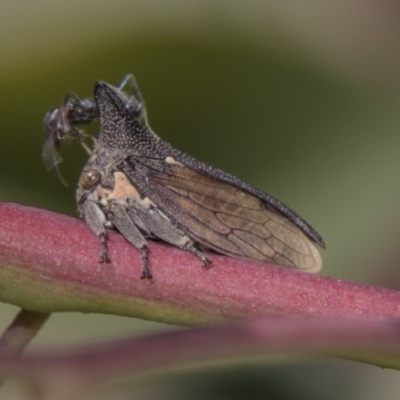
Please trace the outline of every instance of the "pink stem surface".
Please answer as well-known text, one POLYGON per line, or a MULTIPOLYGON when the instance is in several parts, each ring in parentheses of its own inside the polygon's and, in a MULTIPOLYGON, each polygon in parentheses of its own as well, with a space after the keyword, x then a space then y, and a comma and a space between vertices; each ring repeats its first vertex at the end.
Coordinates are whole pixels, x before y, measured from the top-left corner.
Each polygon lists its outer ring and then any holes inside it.
POLYGON ((203 269, 198 259, 189 253, 165 244, 149 241, 151 271, 154 277, 152 281, 139 279, 141 270, 141 258, 139 252, 118 233, 110 231, 108 245, 112 264, 99 264, 100 246, 96 237, 82 221, 47 211, 0 202, 0 300, 14 304, 28 310, 44 313, 63 311, 99 312, 132 316, 159 321, 189 325, 213 321, 234 320, 248 317, 294 315, 356 317, 375 319, 400 318, 400 292, 392 290, 297 271, 275 266, 213 254, 206 255, 213 261, 212 268, 203 269))

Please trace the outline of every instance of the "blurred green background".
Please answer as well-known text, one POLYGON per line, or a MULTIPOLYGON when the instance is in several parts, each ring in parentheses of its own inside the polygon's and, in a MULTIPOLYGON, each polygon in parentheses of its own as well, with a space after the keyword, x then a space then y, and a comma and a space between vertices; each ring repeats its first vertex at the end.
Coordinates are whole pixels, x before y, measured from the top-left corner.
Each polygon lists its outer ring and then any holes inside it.
MULTIPOLYGON (((327 242, 322 274, 400 289, 397 267, 400 215, 398 211, 400 156, 400 5, 393 1, 360 1, 332 2, 327 0, 293 1, 152 0, 110 1, 15 1, 0 2, 0 188, 0 201, 13 202, 77 216, 74 192, 79 172, 87 156, 75 142, 63 147, 61 170, 71 187, 65 192, 52 174, 44 170, 41 158, 43 139, 42 120, 50 106, 58 106, 69 90, 83 97, 92 96, 94 82, 100 79, 116 85, 126 73, 134 73, 146 100, 151 126, 163 139, 202 160, 226 170, 283 201, 319 231, 327 242)), ((334 361, 322 363, 234 368, 206 374, 187 373, 184 386, 179 376, 144 381, 138 398, 151 398, 161 393, 166 398, 201 398, 241 398, 252 389, 254 398, 338 398, 398 398, 399 383, 397 373, 348 362, 334 361), (287 389, 288 378, 293 382, 293 392, 287 389), (232 391, 233 381, 238 388, 232 391)), ((53 315, 31 346, 80 343, 171 328, 163 325, 120 317, 72 314, 53 315)), ((0 328, 4 329, 18 310, 13 306, 1 305, 0 328)))

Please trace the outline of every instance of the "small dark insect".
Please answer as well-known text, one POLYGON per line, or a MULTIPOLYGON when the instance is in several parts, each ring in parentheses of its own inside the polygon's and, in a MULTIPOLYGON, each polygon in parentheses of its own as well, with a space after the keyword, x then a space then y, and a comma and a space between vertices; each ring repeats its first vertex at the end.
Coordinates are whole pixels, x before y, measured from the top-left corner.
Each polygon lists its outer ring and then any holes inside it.
MULTIPOLYGON (((204 267, 212 262, 203 253, 203 249, 210 249, 226 255, 251 259, 312 272, 318 272, 323 264, 316 244, 324 248, 325 244, 319 234, 296 214, 277 200, 229 174, 197 160, 173 147, 156 136, 149 127, 144 103, 134 79, 129 76, 124 81, 131 80, 135 95, 127 95, 121 89, 102 82, 95 84, 95 110, 100 119, 100 131, 89 159, 81 174, 76 194, 80 213, 91 229, 100 239, 102 250, 100 262, 110 262, 107 251, 106 227, 116 229, 142 254, 143 266, 141 278, 152 278, 148 265, 147 237, 159 239, 190 252, 200 259, 204 267)), ((73 132, 79 117, 61 119, 65 122, 59 132, 55 129, 47 129, 49 140, 56 145, 66 135, 81 137, 73 132)), ((60 110, 65 117, 68 107, 63 106, 60 110)), ((51 122, 58 119, 48 115, 45 119, 51 122)), ((78 103, 87 111, 84 100, 78 103)), ((90 116, 82 122, 89 122, 90 116)))
POLYGON ((67 185, 59 170, 58 165, 62 160, 57 150, 62 142, 69 138, 76 138, 87 152, 90 154, 91 151, 84 141, 89 137, 85 132, 78 129, 76 125, 83 123, 90 123, 98 117, 96 106, 92 101, 88 99, 82 100, 74 94, 68 94, 65 98, 60 108, 52 108, 46 115, 44 120, 45 136, 45 140, 43 148, 43 158, 45 166, 47 170, 54 168, 61 183, 65 186, 67 185))
MULTIPOLYGON (((96 103, 90 99, 81 99, 73 93, 69 93, 64 99, 61 107, 50 109, 45 116, 44 121, 45 142, 43 148, 43 161, 47 170, 55 169, 58 178, 64 187, 68 186, 61 173, 58 167, 62 160, 57 150, 63 142, 71 138, 76 139, 90 156, 91 150, 84 141, 90 139, 95 142, 95 138, 84 131, 78 128, 78 125, 91 123, 99 117, 96 103)), ((141 121, 147 121, 147 117, 143 108, 144 103, 137 84, 133 75, 127 75, 118 86, 121 96, 124 100, 127 108, 130 108, 132 113, 135 114, 137 119, 141 121), (132 90, 132 94, 123 93, 123 90, 132 90)))

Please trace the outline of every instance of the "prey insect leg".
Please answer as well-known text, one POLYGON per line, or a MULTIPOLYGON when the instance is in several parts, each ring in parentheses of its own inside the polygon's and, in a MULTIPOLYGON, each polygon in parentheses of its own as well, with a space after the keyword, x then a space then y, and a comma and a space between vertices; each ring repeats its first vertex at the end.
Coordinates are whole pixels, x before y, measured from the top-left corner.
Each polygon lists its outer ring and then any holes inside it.
POLYGON ((124 77, 120 83, 117 88, 120 92, 120 95, 124 96, 126 105, 130 106, 131 110, 135 115, 135 117, 149 129, 151 130, 148 120, 147 111, 145 104, 145 102, 135 78, 132 74, 129 74, 124 77), (131 95, 127 94, 126 91, 128 84, 133 94, 131 95))

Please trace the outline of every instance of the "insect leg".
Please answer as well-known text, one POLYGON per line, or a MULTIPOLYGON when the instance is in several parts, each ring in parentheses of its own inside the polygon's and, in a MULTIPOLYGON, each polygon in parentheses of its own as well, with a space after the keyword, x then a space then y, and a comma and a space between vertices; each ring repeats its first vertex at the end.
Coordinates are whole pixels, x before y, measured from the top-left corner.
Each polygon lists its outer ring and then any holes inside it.
POLYGON ((111 263, 111 261, 108 256, 107 246, 106 239, 106 233, 101 233, 99 236, 100 241, 101 245, 101 252, 100 263, 111 263))
POLYGON ((148 209, 137 207, 134 212, 145 226, 147 230, 151 232, 155 236, 166 242, 188 251, 193 254, 202 261, 203 266, 211 265, 211 261, 207 258, 204 255, 200 250, 196 248, 194 243, 190 237, 186 235, 186 233, 177 227, 159 210, 153 206, 148 209))
MULTIPOLYGON (((80 140, 80 143, 83 148, 88 154, 90 156, 92 152, 92 151, 88 145, 82 140, 80 140)), ((81 135, 82 138, 86 137, 90 136, 83 133, 81 135)), ((93 138, 95 144, 95 138, 93 138)))
POLYGON ((148 250, 147 246, 145 246, 141 249, 142 261, 142 274, 140 278, 141 279, 152 279, 153 277, 149 270, 148 265, 148 250))
POLYGON ((106 239, 107 237, 106 231, 104 226, 105 218, 103 213, 96 203, 91 201, 87 201, 86 198, 82 198, 79 204, 80 213, 88 225, 91 230, 97 235, 100 241, 101 245, 101 252, 100 263, 109 263, 111 262, 108 256, 106 239))
POLYGON ((196 248, 193 242, 189 242, 184 248, 186 250, 192 253, 193 254, 202 261, 202 266, 205 267, 211 264, 213 262, 206 257, 205 257, 202 251, 196 248))
POLYGON ((114 203, 110 205, 107 215, 110 220, 125 238, 141 252, 142 258, 142 272, 141 279, 151 279, 152 277, 148 267, 148 253, 147 244, 146 240, 134 223, 127 212, 124 206, 118 203, 114 203))
POLYGON ((129 103, 137 117, 146 127, 150 128, 148 121, 147 112, 144 99, 142 95, 136 80, 132 74, 129 74, 124 77, 120 83, 117 88, 121 93, 125 94, 124 90, 128 84, 133 93, 133 96, 127 96, 127 102, 129 103))

